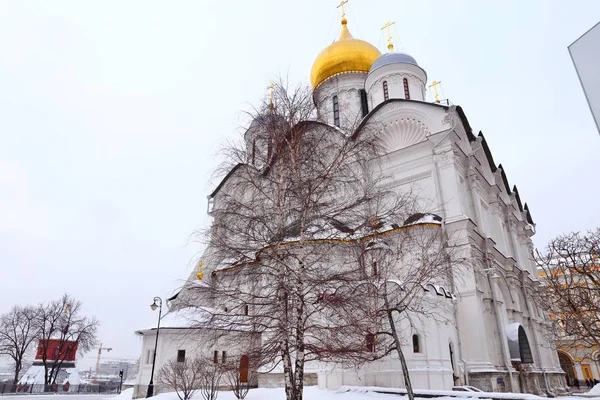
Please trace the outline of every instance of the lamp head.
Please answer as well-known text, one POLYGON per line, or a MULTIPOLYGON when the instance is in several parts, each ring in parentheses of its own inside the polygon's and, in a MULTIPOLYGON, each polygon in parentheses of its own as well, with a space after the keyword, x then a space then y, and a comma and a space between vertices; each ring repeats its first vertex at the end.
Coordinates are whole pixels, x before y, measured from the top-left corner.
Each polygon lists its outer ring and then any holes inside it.
POLYGON ((152 311, 155 311, 158 307, 158 306, 155 301, 150 307, 151 307, 152 311))

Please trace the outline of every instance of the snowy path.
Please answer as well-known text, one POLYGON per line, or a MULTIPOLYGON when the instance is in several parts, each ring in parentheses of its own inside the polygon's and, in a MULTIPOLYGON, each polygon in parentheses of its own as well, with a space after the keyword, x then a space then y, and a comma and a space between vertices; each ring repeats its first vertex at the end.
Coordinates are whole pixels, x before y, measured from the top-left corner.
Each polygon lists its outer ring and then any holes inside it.
POLYGON ((0 396, 0 399, 11 400, 104 400, 113 398, 116 396, 113 394, 108 394, 100 395, 96 394, 82 395, 57 395, 51 394, 29 395, 21 395, 19 394, 15 395, 5 394, 4 396, 0 396))

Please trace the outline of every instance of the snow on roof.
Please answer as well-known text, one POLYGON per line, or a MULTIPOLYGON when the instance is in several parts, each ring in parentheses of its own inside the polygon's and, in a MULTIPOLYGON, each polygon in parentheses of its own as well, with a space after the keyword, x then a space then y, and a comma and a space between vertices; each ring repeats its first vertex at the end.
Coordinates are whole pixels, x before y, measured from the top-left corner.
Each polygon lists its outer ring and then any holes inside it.
POLYGON ((442 218, 436 214, 428 213, 415 213, 405 220, 403 225, 405 226, 423 223, 432 223, 441 224, 442 218))
MULTIPOLYGON (((32 365, 21 378, 18 383, 22 385, 25 384, 29 385, 32 384, 38 384, 45 385, 45 370, 43 365, 32 365)), ((76 368, 61 368, 57 378, 57 384, 61 385, 68 382, 72 385, 79 385, 81 382, 78 369, 76 368)))
MULTIPOLYGON (((171 310, 161 318, 160 325, 160 329, 226 329, 234 331, 252 331, 249 317, 231 314, 208 307, 187 307, 179 309, 171 310)), ((141 335, 146 331, 156 330, 156 324, 136 332, 141 335)))

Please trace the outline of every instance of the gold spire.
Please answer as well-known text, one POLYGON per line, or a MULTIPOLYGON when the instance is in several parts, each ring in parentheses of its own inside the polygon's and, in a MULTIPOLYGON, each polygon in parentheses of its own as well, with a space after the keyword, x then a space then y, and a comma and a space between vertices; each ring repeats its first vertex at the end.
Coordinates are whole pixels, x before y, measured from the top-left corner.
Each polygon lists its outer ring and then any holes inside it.
POLYGON ((439 104, 440 102, 439 98, 439 94, 437 88, 438 85, 441 84, 441 81, 436 81, 434 80, 430 86, 429 84, 430 89, 432 86, 434 90, 435 100, 435 102, 439 104))
POLYGON ((392 42, 392 38, 391 34, 390 27, 396 23, 393 21, 391 22, 386 22, 382 28, 380 29, 382 30, 386 29, 387 31, 387 47, 390 52, 392 52, 394 47, 392 42))
POLYGON ((270 110, 272 110, 274 109, 273 96, 273 91, 276 86, 276 84, 272 82, 271 82, 268 87, 269 91, 269 104, 268 106, 270 110))

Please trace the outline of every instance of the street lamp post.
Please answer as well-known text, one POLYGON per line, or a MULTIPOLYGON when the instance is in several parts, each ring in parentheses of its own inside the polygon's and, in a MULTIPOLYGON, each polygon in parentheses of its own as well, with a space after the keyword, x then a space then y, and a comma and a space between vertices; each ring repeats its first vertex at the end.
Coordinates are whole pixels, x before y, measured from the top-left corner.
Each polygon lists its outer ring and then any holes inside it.
POLYGON ((155 367, 156 355, 157 349, 158 339, 160 328, 160 324, 162 309, 162 300, 160 297, 156 297, 152 300, 154 301, 150 307, 154 312, 158 307, 159 311, 157 327, 153 357, 151 375, 150 380, 147 391, 147 398, 152 397, 154 393, 154 386, 153 379, 155 367))

